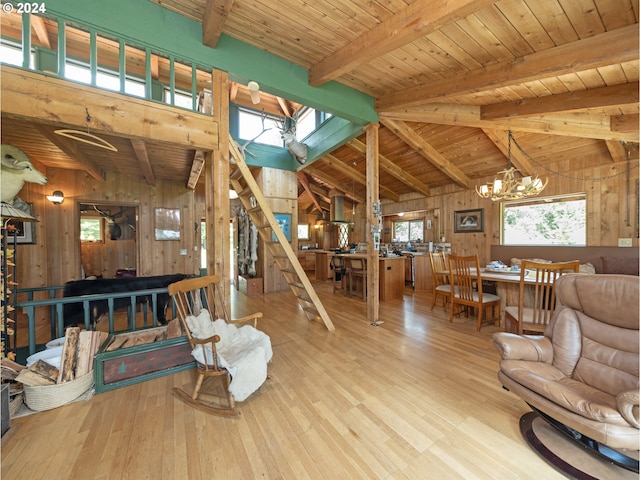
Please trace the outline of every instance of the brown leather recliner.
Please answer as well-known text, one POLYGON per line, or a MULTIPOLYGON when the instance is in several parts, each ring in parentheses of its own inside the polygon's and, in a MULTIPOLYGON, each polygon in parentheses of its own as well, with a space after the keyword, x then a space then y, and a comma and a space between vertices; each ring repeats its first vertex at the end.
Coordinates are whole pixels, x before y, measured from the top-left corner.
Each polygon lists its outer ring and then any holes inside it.
MULTIPOLYGON (((502 332, 494 334, 493 341, 502 358, 498 376, 504 387, 519 396, 546 419, 565 427, 565 432, 606 456, 610 448, 617 459, 620 448, 636 451, 640 448, 639 339, 639 279, 635 276, 566 274, 559 279, 556 286, 557 305, 554 317, 542 336, 523 336, 502 332)), ((637 472, 638 462, 632 457, 621 461, 612 459, 637 472)))

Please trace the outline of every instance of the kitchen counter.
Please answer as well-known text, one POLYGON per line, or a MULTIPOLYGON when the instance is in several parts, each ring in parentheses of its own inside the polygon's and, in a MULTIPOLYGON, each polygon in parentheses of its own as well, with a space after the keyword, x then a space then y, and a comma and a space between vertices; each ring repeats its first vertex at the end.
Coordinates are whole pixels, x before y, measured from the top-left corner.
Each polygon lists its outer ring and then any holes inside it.
MULTIPOLYGON (((389 255, 386 257, 379 257, 379 297, 380 301, 384 301, 396 299, 402 299, 404 288, 404 270, 406 257, 399 255, 389 255)), ((355 254, 338 254, 344 257, 358 258, 367 260, 368 256, 366 253, 357 253, 355 254)))

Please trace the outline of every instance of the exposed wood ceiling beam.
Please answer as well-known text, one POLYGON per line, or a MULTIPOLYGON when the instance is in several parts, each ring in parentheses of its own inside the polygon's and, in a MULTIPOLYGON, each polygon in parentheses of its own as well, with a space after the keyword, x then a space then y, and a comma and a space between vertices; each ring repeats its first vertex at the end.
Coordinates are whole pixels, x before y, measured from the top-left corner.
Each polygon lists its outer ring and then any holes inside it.
POLYGON ((505 118, 523 117, 576 111, 594 108, 637 106, 640 100, 639 87, 639 81, 629 83, 561 94, 519 100, 512 102, 481 106, 481 119, 486 120, 505 118))
POLYGON ((31 15, 31 25, 36 34, 37 38, 45 47, 50 49, 52 48, 48 34, 47 28, 43 18, 35 15, 31 15))
POLYGON ((40 132, 51 142, 68 156, 80 163, 83 168, 91 177, 100 182, 105 182, 105 174, 94 162, 79 149, 77 143, 65 137, 55 134, 56 127, 48 125, 41 124, 36 126, 40 132))
POLYGON ((283 98, 276 95, 276 99, 281 108, 282 112, 285 117, 291 117, 292 113, 289 102, 283 98))
MULTIPOLYGON (((344 175, 366 187, 367 183, 366 176, 346 164, 337 158, 330 154, 328 154, 323 157, 326 163, 344 175)), ((398 194, 380 184, 379 190, 379 194, 396 202, 398 202, 400 198, 398 194)))
POLYGON ((606 141, 606 145, 610 153, 613 163, 621 162, 627 160, 627 150, 622 142, 614 141, 606 141))
POLYGON ((238 83, 234 82, 230 82, 230 100, 231 102, 235 102, 238 94, 239 87, 238 83))
POLYGON ((138 139, 131 139, 130 142, 131 144, 146 182, 147 184, 152 186, 156 183, 155 179, 149 159, 147 151, 145 141, 138 139))
POLYGON ((630 134, 631 137, 635 139, 630 141, 637 141, 638 136, 638 132, 640 128, 640 124, 638 114, 632 115, 618 115, 610 117, 610 127, 613 132, 618 132, 623 133, 630 134))
MULTIPOLYGON (((532 163, 512 141, 510 161, 518 170, 522 176, 528 176, 533 175, 534 168, 532 163)), ((509 138, 508 131, 489 129, 482 129, 485 134, 505 156, 506 159, 509 160, 509 138)))
POLYGON ((376 110, 381 111, 409 107, 429 103, 436 99, 440 101, 467 94, 471 94, 577 72, 624 62, 637 61, 638 55, 638 38, 639 34, 638 23, 587 38, 565 44, 508 61, 473 70, 457 76, 455 81, 446 78, 407 89, 376 99, 376 110))
POLYGON ((316 184, 309 182, 309 185, 311 190, 316 196, 321 197, 322 201, 325 203, 329 204, 330 202, 329 191, 326 189, 316 184))
POLYGON ((380 23, 357 38, 349 42, 339 50, 311 67, 309 71, 309 83, 313 86, 317 86, 334 79, 356 68, 433 32, 455 19, 462 18, 495 2, 490 0, 459 0, 452 2, 444 2, 440 0, 418 0, 380 23))
POLYGON ((203 44, 212 48, 215 48, 222 32, 228 16, 233 6, 234 0, 207 0, 205 12, 202 20, 203 44))
POLYGON ((315 195, 311 189, 309 183, 307 176, 304 172, 298 172, 297 175, 298 179, 302 185, 304 189, 310 197, 313 203, 319 212, 322 213, 322 208, 319 203, 315 195))
POLYGON ((331 188, 342 191, 346 197, 358 203, 362 203, 365 201, 364 197, 356 194, 342 184, 344 183, 332 177, 317 169, 316 167, 311 166, 304 170, 306 171, 304 172, 315 177, 319 180, 331 186, 331 188))
POLYGON ((381 119, 381 123, 406 143, 460 186, 467 188, 471 187, 471 179, 455 165, 445 158, 432 146, 414 130, 403 121, 393 120, 387 118, 381 119))
POLYGON ((199 150, 195 152, 194 157, 191 168, 189 178, 187 182, 187 187, 191 189, 195 189, 205 164, 205 155, 203 151, 199 150))
POLYGON ((150 55, 150 68, 151 78, 155 80, 158 80, 160 75, 159 72, 159 56, 157 55, 152 55, 154 54, 150 55))
MULTIPOLYGON (((380 167, 384 170, 416 191, 426 196, 430 196, 430 187, 421 181, 403 170, 383 155, 381 153, 379 156, 380 167)), ((366 145, 355 137, 354 139, 348 142, 348 146, 359 152, 366 157, 366 145)))
MULTIPOLYGON (((429 105, 398 111, 384 111, 379 114, 381 119, 388 119, 414 122, 473 127, 478 128, 495 128, 516 131, 608 140, 622 140, 632 142, 637 142, 637 130, 628 132, 616 131, 610 126, 609 117, 577 113, 522 118, 487 120, 481 120, 480 115, 481 107, 472 105, 446 104, 434 103, 429 105)), ((631 117, 638 121, 638 115, 624 115, 620 117, 631 117)))

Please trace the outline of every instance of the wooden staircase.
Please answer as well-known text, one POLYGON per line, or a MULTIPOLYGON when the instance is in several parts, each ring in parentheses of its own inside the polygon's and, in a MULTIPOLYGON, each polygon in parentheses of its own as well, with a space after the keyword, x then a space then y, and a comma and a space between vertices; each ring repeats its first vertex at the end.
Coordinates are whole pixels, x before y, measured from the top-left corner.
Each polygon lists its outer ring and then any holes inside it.
POLYGON ((230 138, 229 142, 231 159, 230 185, 237 193, 244 207, 257 229, 265 245, 275 260, 302 309, 310 320, 322 320, 329 331, 335 330, 334 326, 301 265, 295 252, 287 240, 277 221, 234 140, 230 138), (276 236, 277 241, 272 241, 272 233, 276 236))

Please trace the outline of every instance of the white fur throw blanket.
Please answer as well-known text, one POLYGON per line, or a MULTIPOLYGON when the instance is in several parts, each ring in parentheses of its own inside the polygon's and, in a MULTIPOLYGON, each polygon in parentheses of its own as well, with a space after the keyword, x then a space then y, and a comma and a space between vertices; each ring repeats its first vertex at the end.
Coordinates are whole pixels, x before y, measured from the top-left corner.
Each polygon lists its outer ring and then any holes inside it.
MULTIPOLYGON (((267 377, 267 363, 272 359, 272 348, 269 336, 250 325, 239 327, 233 324, 229 324, 223 319, 212 320, 209 312, 204 308, 198 316, 187 316, 185 320, 194 338, 203 339, 216 335, 220 335, 220 340, 216 345, 219 365, 227 369, 232 377, 230 385, 230 391, 236 401, 243 401, 263 384, 267 377)), ((202 348, 197 348, 192 351, 193 357, 200 363, 205 363, 202 348)), ((212 353, 210 345, 206 346, 207 364, 212 364, 212 353)))

